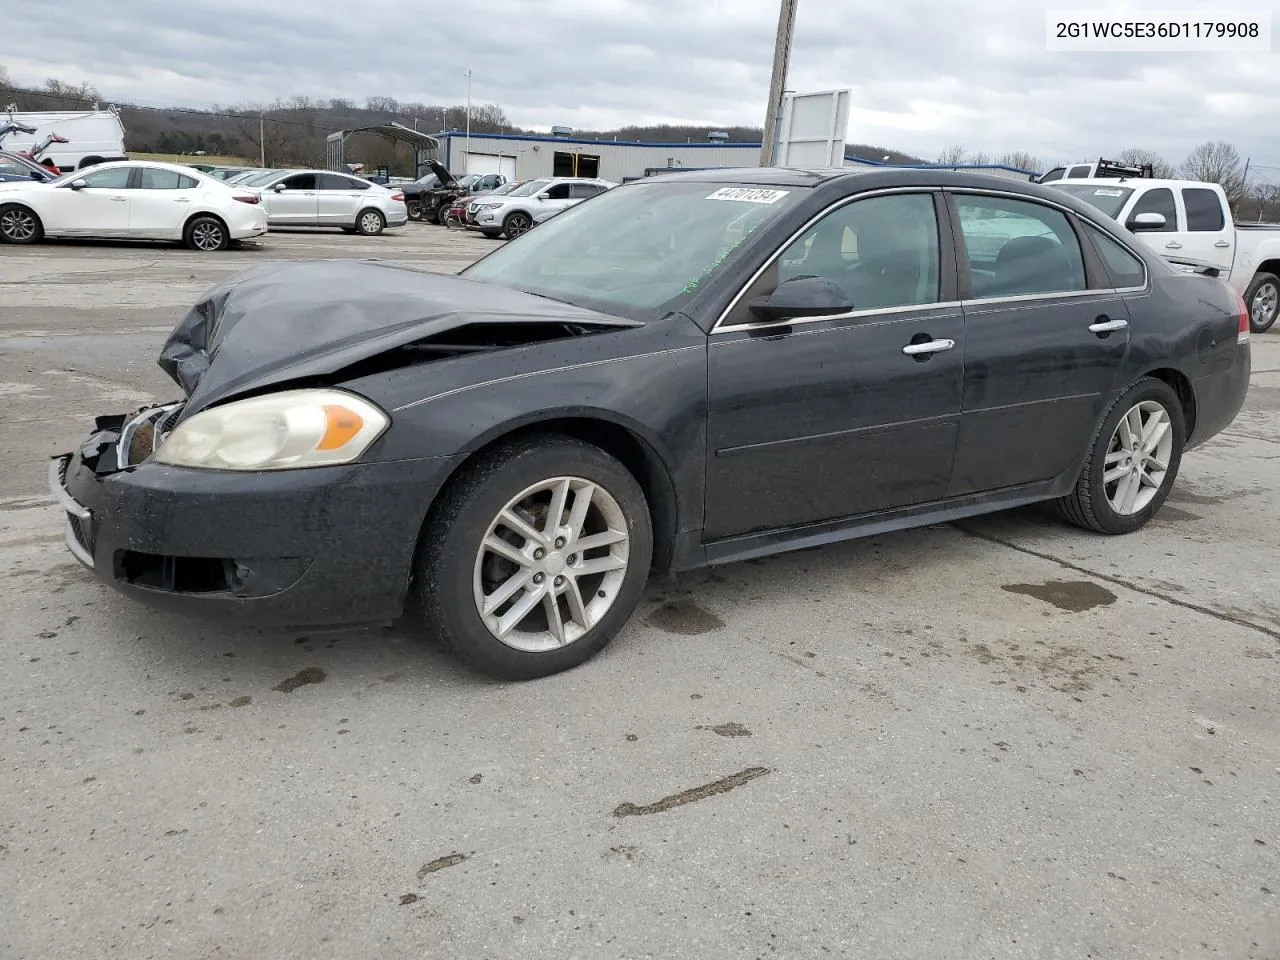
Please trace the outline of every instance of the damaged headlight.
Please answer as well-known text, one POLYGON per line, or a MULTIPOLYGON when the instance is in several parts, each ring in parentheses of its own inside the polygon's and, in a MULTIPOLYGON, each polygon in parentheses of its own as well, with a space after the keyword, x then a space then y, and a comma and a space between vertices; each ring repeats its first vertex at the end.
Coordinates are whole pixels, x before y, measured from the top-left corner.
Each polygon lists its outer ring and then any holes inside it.
POLYGON ((234 402, 201 411, 177 426, 164 440, 154 455, 154 461, 174 466, 243 471, 274 470, 344 464, 355 460, 382 434, 390 422, 387 414, 368 401, 340 390, 308 389, 279 392, 234 402))

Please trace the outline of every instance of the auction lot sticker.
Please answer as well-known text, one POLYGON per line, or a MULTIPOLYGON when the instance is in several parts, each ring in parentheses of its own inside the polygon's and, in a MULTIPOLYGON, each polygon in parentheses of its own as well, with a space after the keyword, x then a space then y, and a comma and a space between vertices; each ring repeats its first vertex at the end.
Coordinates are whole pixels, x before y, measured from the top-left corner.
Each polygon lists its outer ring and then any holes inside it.
POLYGON ((788 195, 790 191, 754 188, 726 187, 717 190, 705 198, 711 200, 722 200, 766 204, 771 204, 788 195))

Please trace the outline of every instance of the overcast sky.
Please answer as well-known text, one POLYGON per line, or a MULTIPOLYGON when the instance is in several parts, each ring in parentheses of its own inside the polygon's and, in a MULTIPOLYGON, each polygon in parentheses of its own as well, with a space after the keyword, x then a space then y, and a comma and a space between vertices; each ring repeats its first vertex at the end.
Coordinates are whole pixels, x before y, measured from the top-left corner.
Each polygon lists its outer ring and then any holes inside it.
MULTIPOLYGON (((454 0, 435 3, 377 4, 315 0, 61 0, 5 5, 1 59, 17 82, 36 84, 50 76, 94 83, 106 98, 152 105, 223 106, 303 94, 315 98, 385 96, 434 104, 463 103, 471 69, 474 101, 498 103, 517 126, 607 128, 633 123, 762 124, 779 0, 454 0)), ((1279 54, 1046 53, 1044 5, 1022 0, 800 0, 788 86, 799 91, 853 88, 848 141, 882 145, 934 159, 948 143, 993 154, 1023 149, 1048 162, 1093 158, 1133 146, 1156 150, 1177 163, 1198 141, 1226 139, 1280 180, 1280 135, 1275 102, 1279 54)), ((1132 0, 1130 11, 1276 9, 1276 0, 1132 0)), ((1061 6, 1119 7, 1108 0, 1061 6)))

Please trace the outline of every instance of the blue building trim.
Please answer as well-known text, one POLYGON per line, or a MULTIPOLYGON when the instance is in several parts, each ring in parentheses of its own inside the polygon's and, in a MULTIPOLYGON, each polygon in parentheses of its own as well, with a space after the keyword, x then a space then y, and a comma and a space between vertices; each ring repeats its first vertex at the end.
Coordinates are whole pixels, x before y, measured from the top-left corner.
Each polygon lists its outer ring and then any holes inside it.
MULTIPOLYGON (((761 145, 757 143, 723 142, 705 141, 669 143, 625 140, 603 140, 532 134, 500 134, 472 132, 471 139, 494 139, 512 141, 530 141, 556 143, 565 143, 598 146, 634 146, 650 148, 657 148, 760 149, 761 145)), ((450 142, 453 138, 466 138, 465 131, 446 131, 431 135, 450 142)))

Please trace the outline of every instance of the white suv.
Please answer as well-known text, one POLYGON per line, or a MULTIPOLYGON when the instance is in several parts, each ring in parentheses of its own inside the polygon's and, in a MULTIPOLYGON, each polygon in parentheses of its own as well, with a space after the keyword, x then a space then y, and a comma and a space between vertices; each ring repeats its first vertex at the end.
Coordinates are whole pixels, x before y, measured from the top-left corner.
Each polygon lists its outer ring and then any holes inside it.
POLYGON ((582 178, 538 178, 526 183, 507 194, 477 197, 467 208, 467 228, 480 231, 487 237, 496 238, 500 236, 511 239, 526 232, 539 220, 600 193, 617 185, 607 180, 582 178))

